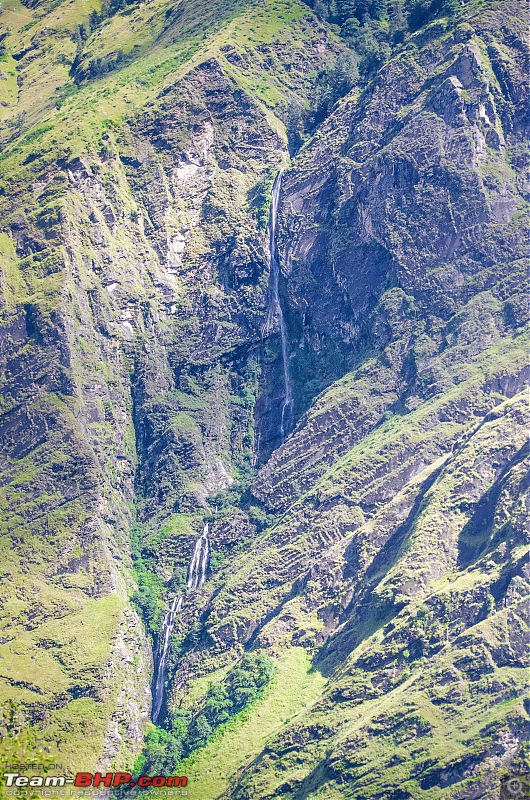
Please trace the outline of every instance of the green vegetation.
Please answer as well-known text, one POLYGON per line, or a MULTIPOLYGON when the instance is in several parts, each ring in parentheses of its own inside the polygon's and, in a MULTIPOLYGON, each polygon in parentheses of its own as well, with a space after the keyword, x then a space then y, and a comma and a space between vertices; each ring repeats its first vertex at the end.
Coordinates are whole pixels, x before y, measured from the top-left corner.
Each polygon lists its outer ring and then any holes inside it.
POLYGON ((245 655, 227 674, 222 683, 210 684, 206 693, 196 705, 197 710, 188 712, 184 715, 172 712, 169 730, 153 727, 149 731, 146 737, 144 750, 135 767, 135 771, 147 774, 173 774, 178 769, 181 761, 208 743, 214 735, 219 735, 220 728, 242 711, 249 708, 261 698, 273 675, 273 662, 265 655, 249 653, 245 655))
POLYGON ((332 0, 311 0, 310 5, 320 17, 339 27, 341 37, 358 56, 360 74, 365 81, 374 75, 375 71, 390 58, 393 46, 402 44, 409 32, 415 32, 436 18, 448 17, 453 21, 459 20, 461 9, 460 0, 332 0))
POLYGON ((288 104, 284 113, 286 121, 286 130, 290 151, 293 155, 299 150, 308 134, 314 132, 318 126, 330 113, 338 100, 346 95, 356 84, 359 76, 358 65, 358 59, 353 51, 347 51, 339 54, 333 62, 318 73, 307 103, 303 105, 299 99, 293 98, 288 104))
POLYGON ((249 765, 264 749, 267 743, 274 741, 274 737, 287 721, 294 720, 305 709, 309 709, 320 697, 326 679, 317 670, 313 670, 306 652, 301 648, 289 648, 283 652, 275 665, 275 673, 272 683, 262 698, 224 725, 207 745, 180 764, 180 771, 189 777, 190 796, 195 800, 205 800, 219 796, 227 790, 231 780, 241 766, 249 765))
POLYGON ((161 600, 163 585, 159 578, 153 573, 145 569, 137 568, 137 575, 138 589, 132 594, 131 599, 132 604, 136 607, 150 632, 155 633, 159 633, 163 618, 163 606, 161 600))
POLYGON ((0 38, 0 213, 1 411, 0 553, 2 557, 0 690, 3 763, 47 755, 66 770, 99 768, 103 752, 114 768, 188 774, 192 798, 397 798, 400 791, 417 800, 493 793, 491 758, 525 769, 526 750, 524 573, 525 407, 521 399, 528 348, 523 280, 527 202, 517 175, 526 165, 519 55, 523 48, 521 3, 489 0, 315 0, 313 9, 298 0, 137 1, 27 3, 4 0, 0 38), (267 315, 270 292, 265 237, 272 181, 286 167, 279 215, 280 291, 286 324, 296 427, 279 448, 283 374, 278 324, 267 315), (149 725, 151 649, 173 594, 186 594, 171 637, 163 729, 149 725), (207 582, 196 592, 184 591, 191 554, 206 521, 211 524, 207 582))

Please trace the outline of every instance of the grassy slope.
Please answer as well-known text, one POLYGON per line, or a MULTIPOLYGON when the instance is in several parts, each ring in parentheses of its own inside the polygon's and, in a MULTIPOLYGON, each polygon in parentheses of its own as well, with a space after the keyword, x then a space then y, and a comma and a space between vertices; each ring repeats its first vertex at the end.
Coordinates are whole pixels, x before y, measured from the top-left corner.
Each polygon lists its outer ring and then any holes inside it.
POLYGON ((307 654, 302 648, 293 648, 284 652, 276 663, 275 677, 264 698, 223 727, 207 746, 179 765, 179 772, 189 777, 189 796, 195 800, 211 800, 228 790, 230 778, 245 769, 265 748, 268 740, 284 726, 294 720, 301 711, 310 707, 320 696, 326 680, 317 670, 313 670, 307 654))
POLYGON ((24 67, 18 70, 25 78, 16 101, 12 94, 2 112, 3 120, 11 120, 25 114, 22 125, 25 131, 37 122, 50 131, 48 135, 39 136, 38 142, 43 151, 68 143, 72 153, 80 153, 94 145, 102 131, 132 116, 201 61, 215 56, 242 87, 266 106, 272 107, 283 99, 286 91, 300 90, 307 78, 300 73, 282 74, 280 61, 275 59, 276 70, 264 65, 256 49, 262 45, 288 50, 293 61, 304 54, 304 48, 332 35, 314 19, 302 3, 277 0, 263 4, 226 2, 209 5, 210 14, 205 14, 203 2, 186 4, 184 18, 173 23, 166 21, 166 12, 174 8, 164 0, 132 6, 127 14, 118 14, 104 21, 101 28, 86 43, 83 58, 89 61, 92 57, 105 58, 119 48, 127 52, 137 45, 140 49, 133 62, 96 80, 85 82, 78 88, 68 74, 75 50, 71 37, 77 25, 86 22, 92 5, 78 2, 59 3, 51 13, 38 16, 13 1, 6 5, 2 18, 3 28, 12 30, 7 39, 6 65, 11 54, 30 49, 36 49, 28 66, 27 88, 24 67), (246 57, 241 68, 229 62, 221 50, 230 46, 246 57), (28 24, 18 27, 28 17, 32 26, 27 31, 28 24), (61 109, 54 108, 60 99, 61 109))
MULTIPOLYGON (((318 661, 329 678, 320 702, 293 722, 266 747, 270 758, 256 761, 242 777, 236 797, 275 797, 285 794, 292 798, 388 797, 398 785, 412 798, 459 797, 477 782, 481 769, 493 792, 503 764, 495 749, 500 737, 525 736, 526 714, 524 708, 527 671, 523 664, 527 627, 524 617, 524 582, 517 577, 509 600, 496 603, 492 596, 512 569, 517 573, 527 559, 528 547, 522 540, 525 464, 515 461, 509 477, 512 489, 499 496, 488 536, 472 542, 482 553, 468 564, 458 563, 455 554, 461 546, 463 481, 479 474, 485 478, 489 464, 509 449, 514 453, 525 444, 525 400, 521 395, 503 404, 451 454, 433 467, 439 474, 415 514, 404 542, 372 578, 376 585, 369 607, 362 595, 351 604, 343 626, 338 628, 325 648, 327 661, 318 661), (290 747, 290 743, 316 739, 316 747, 290 747), (469 764, 467 777, 458 774, 460 762, 469 764), (443 784, 443 776, 455 769, 455 779, 443 784), (393 602, 406 604, 402 611, 391 610, 393 602), (513 530, 503 531, 507 518, 512 520, 513 530), (510 543, 507 556, 503 537, 510 543), (443 547, 439 533, 444 528, 443 547)), ((355 545, 370 549, 371 538, 393 519, 409 492, 416 493, 415 482, 429 479, 427 470, 405 486, 392 503, 384 504, 375 519, 338 541, 321 556, 332 574, 355 545)), ((293 600, 266 627, 261 640, 274 639, 278 648, 282 634, 296 618, 295 629, 312 630, 307 608, 326 586, 327 567, 308 587, 302 613, 293 600)), ((292 548, 303 549, 293 538, 297 528, 287 514, 286 529, 290 531, 292 548)), ((349 588, 345 584, 327 600, 338 605, 349 588)), ((313 518, 306 526, 306 535, 322 527, 323 519, 313 518)), ((288 556, 287 547, 272 556, 279 566, 288 556)), ((263 551, 261 567, 267 573, 268 551, 263 551)), ((372 491, 372 481, 365 479, 365 490, 372 491)), ((367 441, 366 464, 372 460, 367 441)), ((386 432, 392 437, 392 422, 386 432)))

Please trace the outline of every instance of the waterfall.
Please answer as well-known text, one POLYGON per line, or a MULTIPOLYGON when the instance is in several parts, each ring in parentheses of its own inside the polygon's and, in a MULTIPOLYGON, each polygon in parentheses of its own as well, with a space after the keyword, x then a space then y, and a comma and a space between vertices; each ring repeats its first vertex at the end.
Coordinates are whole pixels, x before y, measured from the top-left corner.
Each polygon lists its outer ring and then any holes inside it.
POLYGON ((290 423, 290 416, 292 412, 293 396, 292 386, 289 368, 289 357, 286 327, 279 292, 279 285, 280 263, 276 240, 277 236, 277 224, 278 208, 282 177, 282 170, 277 175, 273 185, 268 230, 268 238, 270 261, 270 273, 271 299, 267 316, 266 328, 269 332, 276 317, 279 321, 282 356, 284 388, 284 396, 281 409, 280 424, 281 440, 283 444, 290 423))
POLYGON ((171 634, 173 630, 177 613, 180 611, 182 604, 182 595, 174 598, 172 605, 165 618, 162 630, 162 634, 159 640, 159 647, 160 653, 157 665, 157 672, 153 695, 153 701, 152 720, 156 725, 163 701, 164 693, 164 681, 171 634))
MULTIPOLYGON (((164 686, 167 662, 170 644, 170 638, 174 628, 176 617, 182 606, 183 596, 181 595, 174 598, 172 605, 165 618, 158 644, 158 653, 156 675, 153 692, 152 721, 156 725, 162 707, 164 696, 164 686)), ((195 543, 193 555, 190 564, 187 585, 187 591, 193 591, 202 587, 205 582, 209 550, 208 534, 209 530, 209 523, 205 523, 202 534, 195 543)))
POLYGON ((205 581, 207 562, 209 550, 208 534, 209 528, 209 524, 205 523, 202 535, 196 542, 192 559, 190 564, 187 585, 188 590, 194 590, 202 587, 205 581))

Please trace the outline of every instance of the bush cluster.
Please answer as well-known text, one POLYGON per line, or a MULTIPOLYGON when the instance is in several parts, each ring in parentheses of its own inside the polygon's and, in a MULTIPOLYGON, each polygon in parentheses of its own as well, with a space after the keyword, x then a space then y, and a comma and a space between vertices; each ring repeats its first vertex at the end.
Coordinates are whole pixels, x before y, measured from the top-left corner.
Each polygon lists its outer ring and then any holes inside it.
POLYGON ((159 728, 152 728, 146 738, 144 751, 135 767, 135 771, 142 771, 146 774, 171 774, 176 768, 179 762, 207 743, 218 728, 258 699, 271 679, 273 672, 273 663, 269 657, 259 654, 246 654, 236 666, 232 668, 222 683, 211 684, 200 707, 195 713, 171 715, 170 730, 159 728))
POLYGON ((91 34, 98 30, 104 21, 136 2, 138 0, 103 0, 99 11, 93 9, 89 16, 87 24, 78 25, 73 36, 76 46, 76 55, 72 64, 70 72, 78 84, 84 79, 99 77, 115 69, 124 63, 133 59, 137 54, 138 47, 133 48, 128 54, 119 49, 114 53, 112 58, 98 58, 90 60, 86 69, 81 69, 81 61, 84 45, 91 34))
POLYGON ((293 98, 286 107, 283 115, 291 154, 297 152, 303 143, 305 134, 314 131, 320 122, 328 116, 336 102, 353 88, 359 76, 357 56, 352 52, 343 52, 329 65, 318 73, 307 105, 303 105, 299 99, 293 98))
POLYGON ((415 31, 440 16, 456 19, 461 9, 461 0, 306 0, 318 16, 334 26, 341 37, 348 45, 349 51, 341 53, 334 62, 318 73, 308 102, 304 103, 295 97, 286 105, 282 116, 286 125, 290 153, 294 154, 299 150, 305 140, 330 113, 334 105, 356 85, 364 85, 385 62, 390 56, 393 46, 404 41, 406 34, 415 31))
POLYGON ((362 78, 368 79, 388 57, 391 51, 391 45, 402 42, 406 33, 415 31, 439 16, 455 17, 461 10, 461 0, 308 0, 317 15, 331 23, 338 26, 341 36, 356 53, 359 60, 359 70, 362 78))
MULTIPOLYGON (((131 529, 131 555, 138 587, 131 597, 131 602, 142 618, 150 634, 156 634, 160 629, 163 617, 163 609, 162 594, 164 586, 160 578, 146 564, 142 550, 143 527, 135 522, 131 529)), ((181 576, 175 576, 177 580, 181 576)))

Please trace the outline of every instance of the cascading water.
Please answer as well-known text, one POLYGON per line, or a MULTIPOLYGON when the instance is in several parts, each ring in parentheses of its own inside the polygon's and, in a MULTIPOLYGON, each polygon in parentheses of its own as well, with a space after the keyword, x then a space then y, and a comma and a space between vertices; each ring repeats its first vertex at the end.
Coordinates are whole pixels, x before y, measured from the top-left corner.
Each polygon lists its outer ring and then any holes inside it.
POLYGON ((202 587, 205 581, 207 562, 209 550, 208 534, 209 530, 209 524, 205 523, 202 535, 196 542, 189 570, 187 585, 188 590, 194 590, 202 587))
POLYGON ((268 228, 268 238, 270 261, 270 274, 271 296, 265 329, 271 331, 275 319, 279 319, 279 325, 281 341, 284 387, 284 396, 281 410, 280 427, 281 442, 283 442, 288 431, 292 412, 293 398, 292 386, 289 368, 289 358, 286 327, 279 292, 279 285, 280 263, 276 240, 277 234, 277 226, 278 208, 282 177, 282 170, 276 177, 273 185, 268 228))
MULTIPOLYGON (((182 595, 174 598, 172 605, 165 617, 159 641, 156 674, 153 691, 152 722, 157 725, 164 698, 164 684, 170 644, 170 638, 174 628, 176 617, 182 606, 183 599, 182 595)), ((202 534, 196 542, 189 570, 187 585, 187 591, 193 591, 202 587, 205 582, 209 550, 208 534, 209 530, 209 523, 205 523, 202 534)))
POLYGON ((174 598, 172 605, 165 618, 159 643, 160 654, 158 659, 156 680, 154 685, 153 698, 152 721, 156 724, 162 707, 164 692, 164 684, 167 659, 169 651, 170 637, 173 630, 177 614, 180 610, 182 605, 182 596, 178 596, 174 598))
MULTIPOLYGON (((281 409, 280 426, 281 441, 283 442, 290 425, 293 401, 293 393, 289 367, 289 358, 286 327, 279 292, 280 261, 276 242, 278 209, 282 178, 281 170, 276 177, 273 185, 268 230, 268 240, 270 260, 270 279, 271 295, 265 327, 266 332, 270 332, 278 319, 281 341, 284 389, 284 395, 281 409)), ((165 675, 171 635, 175 624, 176 616, 182 605, 182 596, 175 598, 172 605, 165 618, 159 642, 159 655, 153 694, 153 705, 152 720, 156 724, 163 704, 165 675)), ((205 581, 209 550, 209 524, 205 523, 202 534, 196 542, 189 568, 187 583, 187 592, 201 589, 205 581)))

